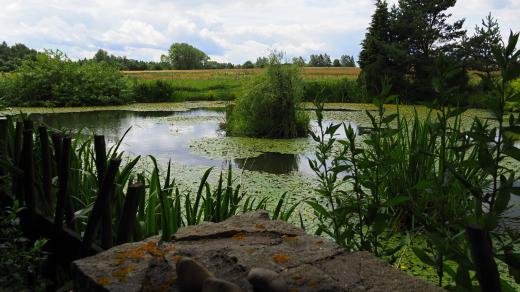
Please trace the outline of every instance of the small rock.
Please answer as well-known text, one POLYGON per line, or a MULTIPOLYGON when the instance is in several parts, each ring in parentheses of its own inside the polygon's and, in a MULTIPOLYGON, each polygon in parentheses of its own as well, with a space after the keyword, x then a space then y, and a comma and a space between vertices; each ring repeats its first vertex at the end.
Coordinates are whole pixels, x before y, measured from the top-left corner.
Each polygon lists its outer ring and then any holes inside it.
POLYGON ((203 285, 202 290, 201 292, 242 292, 242 289, 233 283, 221 279, 213 278, 208 278, 204 281, 203 285))
POLYGON ((185 292, 200 291, 202 287, 205 280, 214 276, 208 270, 193 259, 184 257, 178 261, 176 265, 177 279, 177 283, 181 291, 185 292))
POLYGON ((287 284, 276 272, 269 270, 261 268, 252 268, 248 275, 248 279, 250 283, 251 283, 253 287, 255 292, 287 292, 288 288, 287 284))

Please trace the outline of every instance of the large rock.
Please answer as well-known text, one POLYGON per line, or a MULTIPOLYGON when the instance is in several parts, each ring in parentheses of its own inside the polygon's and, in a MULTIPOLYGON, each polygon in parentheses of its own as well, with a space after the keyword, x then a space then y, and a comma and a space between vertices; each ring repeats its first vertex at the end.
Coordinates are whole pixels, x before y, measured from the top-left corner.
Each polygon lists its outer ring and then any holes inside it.
POLYGON ((366 252, 347 253, 337 245, 322 238, 306 234, 300 229, 286 222, 269 220, 266 212, 256 212, 235 216, 221 223, 209 223, 180 229, 171 242, 160 242, 158 237, 153 237, 141 242, 121 245, 91 257, 73 262, 76 291, 179 291, 176 282, 176 263, 183 257, 193 258, 209 270, 214 276, 236 284, 245 291, 253 291, 247 277, 251 268, 264 268, 278 273, 288 284, 290 292, 318 291, 442 291, 441 289, 394 269, 383 261, 366 252))

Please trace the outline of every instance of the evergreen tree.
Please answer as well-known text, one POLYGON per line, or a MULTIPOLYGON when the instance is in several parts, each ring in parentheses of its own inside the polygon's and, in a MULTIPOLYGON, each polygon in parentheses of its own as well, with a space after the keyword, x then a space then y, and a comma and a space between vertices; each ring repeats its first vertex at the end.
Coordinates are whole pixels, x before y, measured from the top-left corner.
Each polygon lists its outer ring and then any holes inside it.
POLYGON ((489 79, 492 71, 498 70, 498 66, 495 58, 492 52, 492 47, 499 47, 501 44, 500 28, 497 21, 492 16, 490 12, 485 19, 482 19, 482 27, 476 26, 475 29, 475 34, 468 40, 469 50, 469 65, 471 68, 485 73, 489 79))
POLYGON ((394 92, 399 93, 406 91, 406 83, 404 78, 406 70, 405 66, 407 58, 406 51, 397 40, 396 32, 394 31, 395 17, 397 14, 395 6, 390 12, 386 0, 378 0, 376 3, 376 8, 369 27, 362 43, 362 50, 359 57, 358 63, 362 69, 362 71, 358 80, 366 89, 369 95, 380 93, 383 80, 388 79, 391 84, 394 92))
POLYGON ((448 20, 452 15, 446 11, 456 5, 456 0, 432 0, 428 1, 418 0, 399 0, 399 8, 397 11, 395 27, 398 39, 397 40, 406 50, 409 57, 408 61, 406 74, 412 77, 412 82, 413 98, 430 99, 435 96, 432 85, 432 75, 435 59, 443 54, 448 57, 453 57, 462 37, 466 35, 466 31, 462 29, 464 19, 449 23, 448 20))

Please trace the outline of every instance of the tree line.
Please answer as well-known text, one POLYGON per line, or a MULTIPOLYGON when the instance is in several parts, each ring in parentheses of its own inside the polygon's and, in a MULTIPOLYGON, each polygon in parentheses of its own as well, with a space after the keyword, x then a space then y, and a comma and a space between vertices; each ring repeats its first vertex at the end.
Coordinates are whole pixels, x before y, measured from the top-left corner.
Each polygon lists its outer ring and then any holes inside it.
MULTIPOLYGON (((99 49, 92 58, 85 58, 77 61, 81 64, 85 64, 91 62, 103 62, 125 71, 164 70, 222 69, 245 68, 264 68, 268 62, 268 57, 258 57, 255 63, 249 60, 241 64, 235 64, 228 62, 218 62, 212 59, 203 51, 187 43, 173 43, 170 47, 167 53, 161 56, 159 61, 147 61, 131 59, 124 56, 118 56, 111 54, 103 49, 99 49)), ((22 65, 22 62, 26 59, 36 60, 37 56, 39 52, 29 48, 23 44, 16 44, 10 47, 5 41, 0 46, 0 72, 10 72, 15 70, 22 65)), ((356 62, 353 56, 347 55, 343 55, 337 59, 332 59, 327 53, 311 54, 307 62, 301 55, 285 62, 311 67, 356 67, 356 62)))
POLYGON ((461 19, 450 22, 451 14, 446 11, 456 5, 456 0, 435 0, 429 1, 401 0, 390 8, 386 0, 377 0, 374 14, 362 44, 362 50, 359 56, 359 64, 362 69, 359 81, 365 86, 369 94, 375 94, 381 90, 381 85, 385 79, 393 85, 392 91, 406 101, 433 100, 437 98, 435 84, 444 68, 452 68, 448 82, 452 85, 457 85, 457 93, 467 92, 469 79, 468 70, 475 70, 483 73, 481 85, 484 90, 489 89, 488 84, 493 71, 498 70, 498 64, 492 53, 493 49, 501 47, 501 37, 498 22, 489 14, 482 22, 481 26, 476 25, 474 35, 468 36, 467 31, 463 29, 465 19, 461 19))

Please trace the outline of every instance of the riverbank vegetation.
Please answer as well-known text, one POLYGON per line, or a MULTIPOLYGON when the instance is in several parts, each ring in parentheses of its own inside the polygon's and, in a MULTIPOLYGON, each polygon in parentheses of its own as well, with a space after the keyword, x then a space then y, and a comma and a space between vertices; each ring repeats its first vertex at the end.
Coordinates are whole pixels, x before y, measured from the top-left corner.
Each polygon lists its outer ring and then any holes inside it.
POLYGON ((303 82, 301 74, 301 67, 294 65, 283 64, 283 54, 272 53, 269 57, 266 72, 252 79, 249 84, 244 87, 243 91, 238 97, 234 106, 230 107, 226 122, 227 135, 269 138, 293 138, 305 136, 309 123, 309 117, 299 108, 303 95, 303 82))

